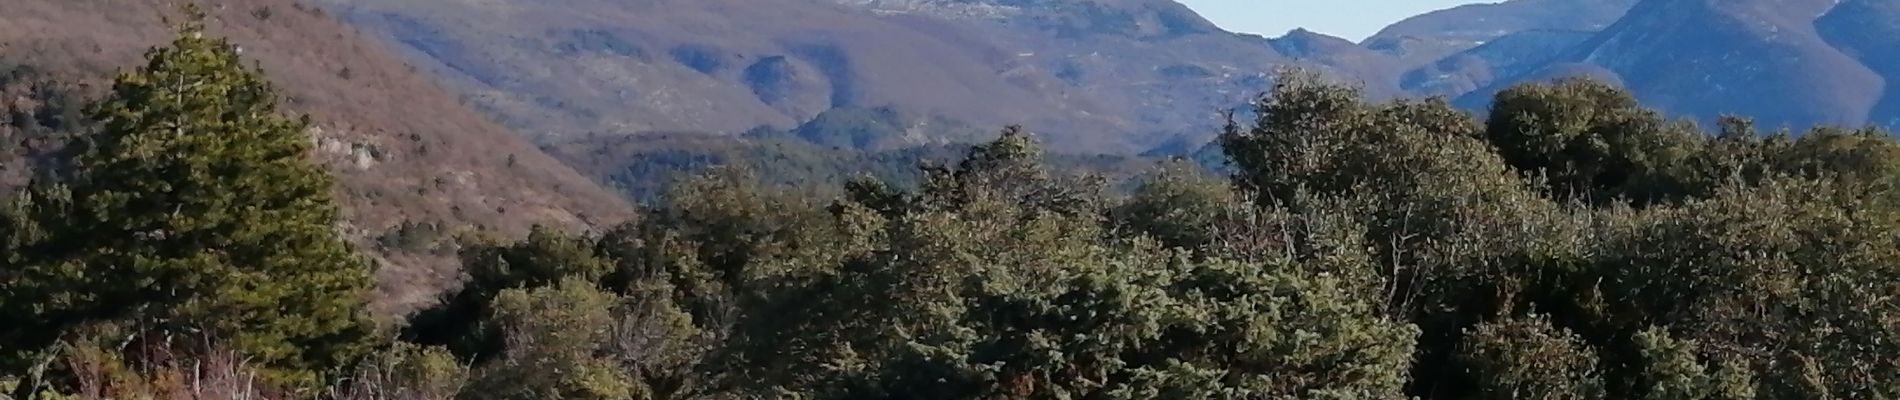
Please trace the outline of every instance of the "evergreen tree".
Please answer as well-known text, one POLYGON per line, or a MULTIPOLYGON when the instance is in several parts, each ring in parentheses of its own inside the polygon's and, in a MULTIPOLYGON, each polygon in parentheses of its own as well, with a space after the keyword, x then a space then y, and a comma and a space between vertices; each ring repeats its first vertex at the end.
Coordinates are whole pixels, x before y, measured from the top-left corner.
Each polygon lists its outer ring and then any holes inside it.
POLYGON ((494 312, 487 319, 489 323, 500 327, 507 345, 497 359, 487 365, 458 397, 466 400, 567 399, 629 399, 641 394, 632 377, 607 355, 604 349, 613 339, 616 315, 621 309, 622 298, 594 289, 591 283, 578 280, 564 280, 556 285, 532 289, 507 289, 494 296, 494 312))
POLYGON ((76 326, 112 325, 113 341, 163 347, 216 341, 269 368, 276 383, 306 385, 362 353, 370 327, 364 311, 370 272, 335 229, 339 211, 330 199, 331 177, 308 159, 307 119, 288 119, 278 113, 276 93, 257 67, 245 65, 233 43, 206 35, 203 11, 187 6, 188 17, 171 45, 149 51, 143 67, 118 77, 109 96, 89 110, 100 131, 77 139, 72 171, 61 188, 42 185, 43 200, 58 203, 34 208, 46 236, 25 250, 40 259, 14 267, 20 274, 5 284, 39 298, 25 299, 48 332, 69 335, 76 326))
POLYGON ((608 261, 597 256, 591 239, 571 236, 547 227, 535 226, 524 241, 513 243, 498 243, 486 238, 461 250, 462 269, 466 279, 458 291, 445 295, 437 306, 413 315, 404 337, 417 343, 444 345, 463 357, 487 359, 500 351, 498 326, 480 326, 481 317, 493 312, 491 302, 503 291, 513 289, 528 289, 552 286, 566 279, 596 282, 612 267, 608 261))

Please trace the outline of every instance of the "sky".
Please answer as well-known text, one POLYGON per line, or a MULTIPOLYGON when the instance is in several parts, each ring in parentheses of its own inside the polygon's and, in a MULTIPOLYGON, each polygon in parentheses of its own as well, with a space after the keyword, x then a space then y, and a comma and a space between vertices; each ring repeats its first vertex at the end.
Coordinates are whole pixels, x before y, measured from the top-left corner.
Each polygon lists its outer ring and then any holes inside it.
POLYGON ((1227 30, 1273 37, 1299 27, 1326 34, 1345 38, 1357 42, 1375 33, 1384 27, 1405 18, 1431 11, 1484 1, 1462 0, 1178 0, 1227 30))

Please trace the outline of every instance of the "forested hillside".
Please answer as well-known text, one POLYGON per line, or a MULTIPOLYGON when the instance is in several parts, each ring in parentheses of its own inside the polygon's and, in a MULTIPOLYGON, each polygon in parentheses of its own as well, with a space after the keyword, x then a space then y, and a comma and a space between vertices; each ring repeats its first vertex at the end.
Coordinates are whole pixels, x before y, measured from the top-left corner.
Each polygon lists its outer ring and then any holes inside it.
MULTIPOLYGON (((1361 91, 1290 70, 1254 105, 1253 119, 1229 122, 1217 141, 1232 173, 1222 178, 1179 164, 1162 165, 1127 196, 1111 194, 1100 177, 1054 169, 1035 136, 1017 126, 960 153, 956 162, 917 167, 910 179, 866 177, 787 188, 737 170, 680 180, 630 222, 595 234, 540 227, 519 241, 471 236, 458 239, 463 283, 394 327, 369 322, 370 266, 333 226, 342 216, 328 186, 333 175, 308 159, 321 149, 305 119, 278 107, 277 87, 232 44, 185 18, 176 40, 149 53, 78 114, 98 127, 74 132, 66 158, 11 199, 0 222, 0 392, 23 398, 654 399, 818 398, 823 399, 1307 399, 1891 399, 1900 391, 1900 143, 1884 130, 1820 128, 1800 134, 1760 131, 1738 117, 1709 128, 1666 118, 1621 89, 1584 79, 1521 85, 1502 91, 1483 119, 1439 101, 1369 101, 1361 91)), ((32 118, 28 132, 64 117, 32 118)))
MULTIPOLYGON (((382 307, 394 312, 424 303, 454 279, 453 259, 440 255, 377 246, 377 239, 401 234, 404 226, 450 226, 520 235, 537 223, 575 229, 617 223, 631 214, 626 202, 470 108, 377 43, 319 9, 291 0, 206 0, 209 33, 231 37, 247 58, 271 71, 269 77, 283 92, 286 109, 312 116, 310 127, 318 151, 311 154, 337 175, 336 196, 345 206, 344 230, 354 243, 374 249, 383 283, 382 307)), ((0 105, 0 135, 7 139, 0 180, 9 191, 28 177, 28 164, 13 160, 56 161, 58 141, 35 140, 22 147, 22 139, 50 137, 93 129, 82 113, 84 106, 102 94, 114 72, 134 66, 145 48, 163 43, 169 35, 165 16, 177 19, 172 0, 8 0, 0 13, 0 105)))

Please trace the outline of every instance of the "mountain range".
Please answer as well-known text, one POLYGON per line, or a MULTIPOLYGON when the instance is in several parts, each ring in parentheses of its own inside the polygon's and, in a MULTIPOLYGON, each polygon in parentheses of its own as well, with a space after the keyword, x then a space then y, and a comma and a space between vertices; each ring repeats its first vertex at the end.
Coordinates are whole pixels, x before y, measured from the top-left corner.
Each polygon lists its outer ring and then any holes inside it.
MULTIPOLYGON (((1299 29, 1273 38, 1225 31, 1172 0, 585 0, 531 1, 322 0, 370 32, 397 46, 477 105, 535 139, 689 131, 732 134, 763 126, 791 130, 833 108, 887 108, 979 126, 1025 124, 1069 152, 1132 153, 1186 141, 1204 142, 1219 124, 1218 113, 1240 106, 1266 88, 1278 66, 1299 66, 1362 86, 1374 98, 1444 96, 1481 111, 1492 92, 1514 83, 1584 74, 1626 85, 1643 99, 1683 117, 1707 120, 1728 113, 1756 115, 1765 125, 1887 124, 1900 114, 1886 79, 1897 72, 1894 3, 1880 0, 1520 0, 1457 7, 1404 20, 1359 43, 1299 29)), ((927 145, 956 139, 912 134, 886 146, 927 145)))
POLYGON ((332 5, 351 20, 401 47, 477 103, 533 137, 677 131, 739 132, 763 125, 790 129, 832 108, 896 107, 918 114, 950 118, 981 126, 1027 124, 1080 151, 1119 151, 1151 145, 1178 127, 1211 128, 1220 106, 1240 103, 1266 82, 1264 67, 1289 60, 1261 41, 1223 31, 1170 0, 992 2, 816 0, 508 0, 485 1, 333 0, 332 5))
MULTIPOLYGON (((1883 0, 1650 0, 1637 4, 1627 15, 1579 43, 1562 49, 1559 55, 1499 84, 1573 74, 1588 74, 1623 84, 1647 103, 1676 114, 1707 120, 1725 114, 1749 115, 1763 125, 1802 128, 1809 125, 1890 125, 1899 114, 1875 109, 1890 98, 1886 81, 1900 78, 1894 69, 1879 70, 1882 61, 1900 54, 1889 36, 1879 34, 1900 27, 1900 14, 1892 13, 1892 2, 1883 0)), ((1482 99, 1466 98, 1466 104, 1481 104, 1482 99)), ((1466 96, 1488 95, 1482 90, 1466 96)))
MULTIPOLYGON (((1728 113, 1754 116, 1764 126, 1900 125, 1900 3, 1892 0, 1518 0, 1458 7, 1406 19, 1359 43, 1302 29, 1274 37, 1228 32, 1172 0, 197 0, 213 9, 213 32, 233 38, 283 88, 290 109, 313 116, 320 158, 340 177, 339 195, 348 210, 345 230, 384 262, 385 306, 394 311, 429 301, 432 290, 453 281, 447 254, 393 250, 380 239, 413 236, 420 226, 476 226, 516 235, 539 223, 577 230, 613 224, 634 215, 626 194, 653 195, 664 174, 747 157, 798 162, 798 178, 842 179, 867 169, 904 174, 914 164, 1013 123, 1027 126, 1076 165, 1127 171, 1136 168, 1135 155, 1205 153, 1224 113, 1239 109, 1270 87, 1279 68, 1293 65, 1361 86, 1372 99, 1439 96, 1482 113, 1493 93, 1516 83, 1582 75, 1623 85, 1645 101, 1679 117, 1706 121, 1728 113)), ((33 173, 43 135, 71 125, 77 105, 103 92, 101 83, 165 37, 170 0, 9 0, 0 15, 0 132, 0 185, 16 186, 33 173)))

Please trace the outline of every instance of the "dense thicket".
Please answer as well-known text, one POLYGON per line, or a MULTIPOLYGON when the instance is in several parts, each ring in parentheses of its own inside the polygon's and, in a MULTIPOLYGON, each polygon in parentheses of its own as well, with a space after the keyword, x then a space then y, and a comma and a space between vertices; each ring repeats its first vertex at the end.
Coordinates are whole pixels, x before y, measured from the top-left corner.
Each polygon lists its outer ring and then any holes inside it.
MULTIPOLYGON (((305 341, 275 327, 334 327, 351 319, 323 312, 342 303, 279 302, 317 309, 291 309, 271 321, 242 313, 183 313, 205 303, 242 305, 277 291, 243 293, 230 299, 141 292, 116 307, 204 317, 237 341, 192 355, 207 360, 249 359, 265 368, 334 378, 334 398, 729 399, 1150 399, 1151 398, 1254 398, 1390 399, 1886 399, 1900 397, 1900 144, 1884 131, 1825 129, 1764 135, 1741 118, 1724 121, 1716 133, 1645 110, 1627 92, 1583 79, 1526 85, 1503 92, 1482 121, 1437 100, 1368 103, 1353 89, 1291 73, 1257 103, 1253 121, 1233 121, 1219 139, 1233 172, 1223 181, 1194 166, 1167 165, 1122 196, 1098 178, 1049 168, 1033 136, 1017 128, 969 149, 958 162, 915 169, 914 184, 862 176, 831 188, 784 188, 738 169, 715 172, 676 183, 637 219, 596 236, 537 230, 523 241, 471 240, 461 250, 466 282, 434 308, 413 317, 385 350, 357 357, 334 346, 356 341, 305 341), (286 346, 324 358, 268 358, 286 346)), ((58 213, 106 228, 141 221, 226 221, 244 228, 198 235, 223 247, 47 228, 49 203, 21 202, 9 216, 7 284, 113 257, 164 260, 144 282, 229 281, 264 273, 340 271, 336 258, 300 252, 309 247, 239 240, 310 220, 197 209, 163 218, 80 201, 58 213), (256 271, 210 261, 257 253, 256 271), (41 265, 33 260, 76 253, 75 261, 41 265)), ((62 330, 57 344, 28 349, 73 378, 47 387, 79 393, 161 391, 182 376, 228 386, 248 363, 182 363, 103 346, 93 330, 62 330)), ((282 144, 265 96, 243 89, 193 107, 153 106, 135 89, 99 107, 108 144, 182 144, 178 136, 151 136, 143 114, 176 116, 185 126, 256 133, 209 149, 282 144), (194 107, 239 107, 241 114, 209 112, 194 107)), ((112 186, 82 183, 98 171, 148 171, 93 160, 131 160, 138 153, 91 150, 79 159, 72 197, 194 205, 114 179, 112 186)), ((50 294, 118 293, 119 281, 0 302, 7 312, 39 312, 67 300, 50 294)), ((254 186, 232 169, 185 176, 236 180, 200 186, 208 196, 254 186)), ((184 160, 249 160, 256 152, 224 152, 184 160)), ((228 204, 281 204, 274 197, 229 197, 228 204)), ((201 39, 180 40, 179 49, 206 48, 201 39)), ((27 329, 2 329, 9 339, 32 336, 27 329)))
POLYGON ((85 98, 73 84, 52 79, 39 69, 0 61, 0 190, 12 191, 21 187, 37 176, 49 176, 57 173, 68 156, 62 147, 68 133, 84 123, 85 98))

